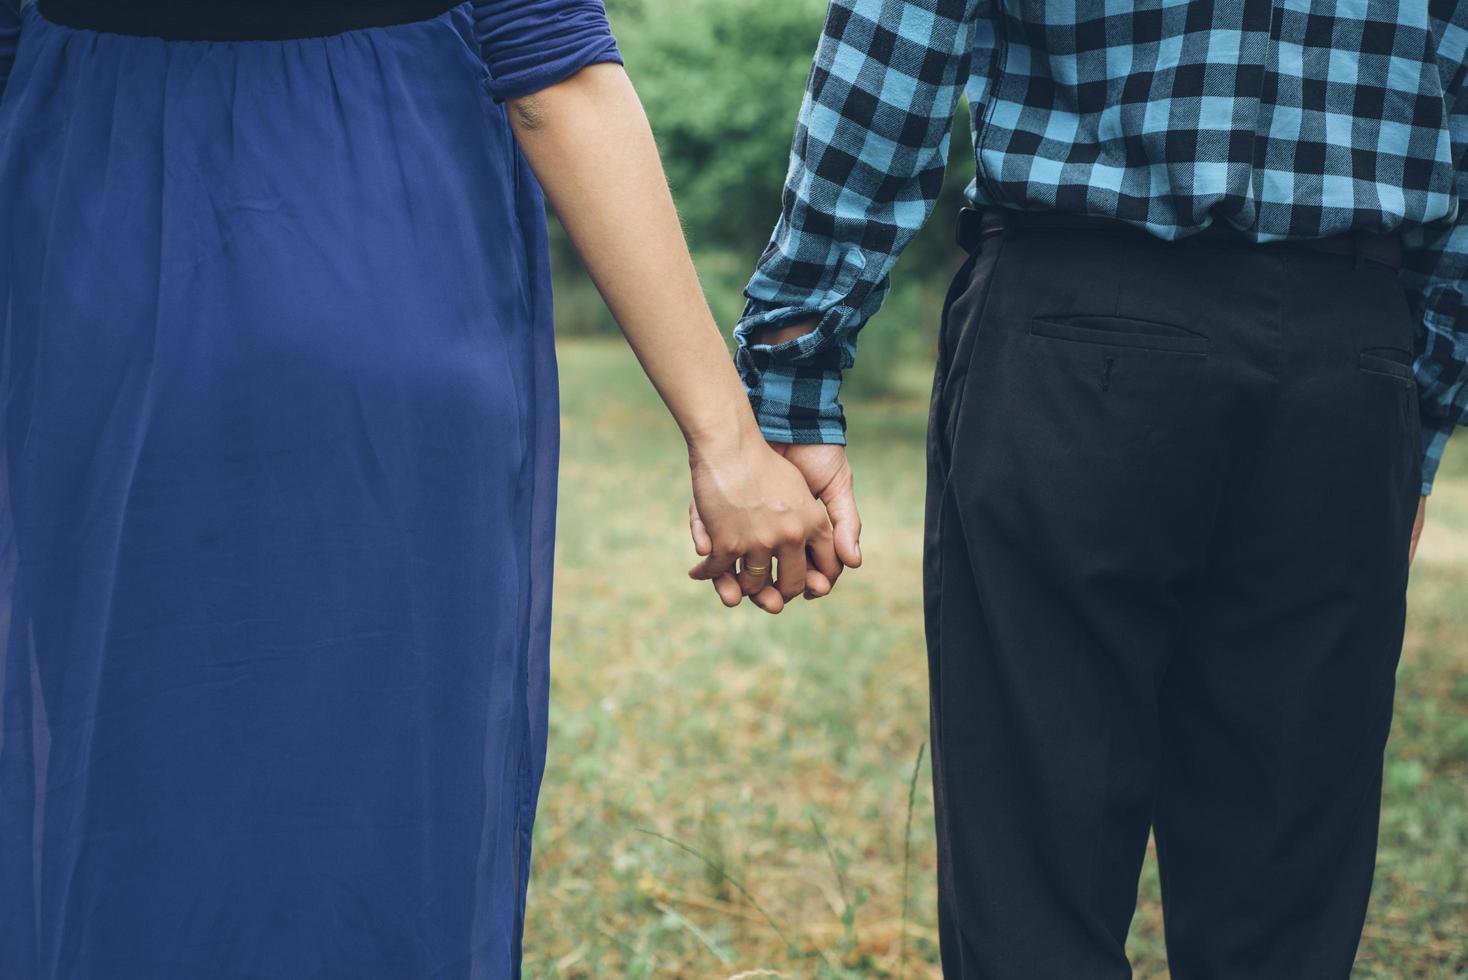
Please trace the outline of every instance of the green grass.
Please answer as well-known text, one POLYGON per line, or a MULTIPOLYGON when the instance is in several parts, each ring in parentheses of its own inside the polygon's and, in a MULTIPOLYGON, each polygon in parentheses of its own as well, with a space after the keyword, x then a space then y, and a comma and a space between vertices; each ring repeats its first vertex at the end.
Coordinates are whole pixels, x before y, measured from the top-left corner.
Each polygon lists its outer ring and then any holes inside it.
MULTIPOLYGON (((931 793, 926 758, 913 790, 914 765, 927 738, 926 665, 921 636, 920 564, 925 400, 918 381, 908 395, 850 405, 867 567, 843 580, 837 595, 772 619, 747 606, 731 613, 683 575, 693 558, 686 534, 687 477, 679 439, 624 346, 580 339, 563 345, 564 435, 550 759, 541 805, 526 943, 526 977, 937 977, 931 793), (908 883, 903 874, 910 789, 913 803, 908 883)), ((1399 683, 1397 724, 1389 755, 1378 879, 1357 977, 1468 977, 1468 537, 1468 453, 1456 446, 1431 507, 1428 534, 1414 574, 1412 622, 1399 683)), ((1131 945, 1138 977, 1166 977, 1155 868, 1149 861, 1131 945)))

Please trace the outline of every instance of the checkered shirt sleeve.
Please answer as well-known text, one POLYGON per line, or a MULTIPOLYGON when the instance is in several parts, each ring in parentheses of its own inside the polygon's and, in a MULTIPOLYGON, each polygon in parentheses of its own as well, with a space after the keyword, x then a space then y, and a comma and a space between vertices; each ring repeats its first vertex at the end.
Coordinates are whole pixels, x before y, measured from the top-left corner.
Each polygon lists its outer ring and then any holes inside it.
POLYGON ((1450 435, 1456 427, 1468 425, 1468 207, 1460 203, 1468 197, 1468 82, 1464 66, 1468 59, 1468 8, 1458 3, 1433 1, 1431 9, 1443 89, 1448 98, 1448 127, 1456 166, 1456 192, 1460 202, 1455 220, 1422 225, 1404 233, 1408 256, 1401 276, 1414 312, 1420 321, 1415 368, 1421 408, 1423 463, 1423 494, 1429 493, 1450 435))
POLYGON ((779 223, 746 292, 737 359, 760 425, 771 441, 843 443, 845 426, 838 394, 842 372, 854 364, 856 334, 881 304, 896 257, 924 224, 941 186, 951 115, 965 85, 975 120, 976 204, 1106 216, 1133 224, 1162 239, 1179 239, 1220 221, 1261 242, 1326 237, 1356 231, 1401 231, 1408 254, 1402 280, 1419 323, 1416 368, 1423 426, 1422 487, 1429 490, 1451 430, 1468 422, 1468 214, 1459 202, 1468 192, 1468 1, 1383 0, 1361 5, 1328 0, 1197 0, 1166 4, 1088 4, 1043 0, 1000 6, 993 0, 833 0, 801 111, 779 223), (809 324, 798 338, 774 346, 755 343, 757 329, 809 324))
POLYGON ((738 328, 738 364, 762 430, 770 440, 791 443, 844 443, 845 422, 838 396, 842 371, 854 364, 856 333, 881 304, 896 257, 926 221, 943 182, 953 114, 967 78, 981 0, 833 0, 799 115, 780 221, 746 291, 748 303, 738 328), (756 329, 810 321, 814 328, 799 338, 774 346, 750 342, 756 329))

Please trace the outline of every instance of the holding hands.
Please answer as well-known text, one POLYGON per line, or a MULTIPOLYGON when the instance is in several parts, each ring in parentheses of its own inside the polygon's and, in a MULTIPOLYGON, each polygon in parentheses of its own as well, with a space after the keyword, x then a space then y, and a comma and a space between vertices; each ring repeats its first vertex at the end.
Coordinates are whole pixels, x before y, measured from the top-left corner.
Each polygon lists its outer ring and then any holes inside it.
POLYGON ((687 442, 692 478, 691 531, 701 561, 690 571, 693 578, 711 581, 724 604, 736 607, 746 596, 772 614, 800 595, 815 598, 829 594, 844 566, 861 562, 856 542, 860 527, 842 446, 772 446, 761 434, 731 358, 701 289, 663 174, 652 133, 633 88, 619 65, 597 64, 548 89, 509 101, 510 121, 520 146, 583 262, 687 442))
POLYGON ((859 546, 860 520, 856 506, 851 472, 842 445, 778 445, 757 439, 746 449, 705 454, 690 445, 693 498, 690 508, 690 528, 696 552, 703 558, 689 572, 694 579, 711 581, 722 603, 735 607, 746 597, 764 611, 777 615, 795 597, 820 598, 830 593, 845 566, 858 567, 861 561, 859 546))

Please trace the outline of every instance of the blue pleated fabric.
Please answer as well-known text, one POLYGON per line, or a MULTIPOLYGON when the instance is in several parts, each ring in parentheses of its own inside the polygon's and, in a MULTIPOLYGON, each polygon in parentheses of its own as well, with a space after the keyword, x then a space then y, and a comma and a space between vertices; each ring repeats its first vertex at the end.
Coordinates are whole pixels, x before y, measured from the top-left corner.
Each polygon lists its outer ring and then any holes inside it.
POLYGON ((0 835, 0 979, 9 980, 500 978, 517 976, 532 824, 544 757, 558 405, 542 197, 513 141, 468 3, 430 21, 296 41, 172 42, 63 28, 27 7, 0 114, 0 835))
POLYGON ((622 62, 606 16, 603 0, 477 0, 473 5, 477 38, 492 69, 491 91, 502 100, 535 92, 593 63, 622 62))

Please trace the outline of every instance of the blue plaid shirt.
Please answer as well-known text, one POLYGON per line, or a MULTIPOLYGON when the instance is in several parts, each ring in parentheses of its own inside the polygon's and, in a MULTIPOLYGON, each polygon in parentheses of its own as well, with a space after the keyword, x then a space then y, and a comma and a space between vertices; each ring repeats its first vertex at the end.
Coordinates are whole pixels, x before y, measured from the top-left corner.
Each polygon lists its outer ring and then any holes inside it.
POLYGON ((1221 220, 1261 242, 1336 235, 1357 229, 1402 232, 1408 252, 1401 278, 1420 324, 1416 365, 1424 439, 1423 491, 1427 493, 1452 428, 1468 423, 1468 208, 1459 216, 1458 198, 1468 195, 1468 173, 1453 162, 1468 159, 1468 5, 1451 0, 1043 0, 832 0, 801 110, 779 222, 746 292, 748 304, 737 330, 739 366, 762 429, 771 441, 842 443, 846 426, 838 396, 842 371, 854 364, 857 332, 881 305, 896 258, 928 218, 942 183, 952 116, 965 91, 973 113, 977 176, 968 193, 974 203, 1114 216, 1166 239, 1180 238, 1221 220), (754 342, 754 330, 813 321, 809 334, 774 346, 754 342))

